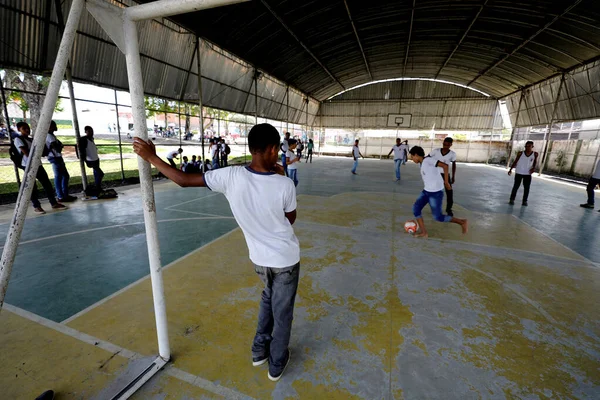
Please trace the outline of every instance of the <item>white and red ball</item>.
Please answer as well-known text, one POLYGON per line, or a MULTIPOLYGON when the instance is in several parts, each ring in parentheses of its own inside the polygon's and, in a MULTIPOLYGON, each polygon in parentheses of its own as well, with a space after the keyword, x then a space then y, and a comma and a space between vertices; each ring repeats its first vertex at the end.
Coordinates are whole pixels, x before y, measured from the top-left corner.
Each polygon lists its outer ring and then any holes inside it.
POLYGON ((417 232, 418 228, 418 224, 413 220, 408 220, 404 225, 404 229, 407 233, 411 234, 415 234, 417 232))

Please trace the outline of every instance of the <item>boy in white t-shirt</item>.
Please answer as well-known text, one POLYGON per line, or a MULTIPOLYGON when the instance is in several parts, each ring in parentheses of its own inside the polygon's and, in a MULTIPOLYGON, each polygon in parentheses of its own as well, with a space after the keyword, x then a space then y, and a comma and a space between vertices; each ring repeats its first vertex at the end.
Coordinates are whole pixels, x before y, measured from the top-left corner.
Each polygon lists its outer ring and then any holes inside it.
POLYGON ((301 155, 295 155, 294 151, 299 143, 294 139, 288 139, 288 149, 286 154, 286 158, 288 177, 293 181, 296 188, 298 184, 297 169, 297 163, 301 160, 301 155))
POLYGON ((258 318, 258 325, 252 348, 253 366, 259 366, 269 361, 268 378, 273 381, 279 380, 289 362, 291 354, 288 348, 291 331, 295 298, 298 285, 300 264, 300 247, 292 226, 296 218, 296 192, 293 182, 283 175, 283 167, 277 163, 280 146, 279 132, 270 124, 259 124, 252 128, 248 137, 249 148, 252 155, 252 161, 248 167, 237 166, 200 173, 188 174, 170 167, 157 156, 152 142, 135 138, 133 145, 135 152, 180 186, 205 187, 224 194, 229 202, 232 212, 246 239, 250 259, 254 263, 256 272, 265 284, 261 299, 258 318))
POLYGON ((352 174, 357 175, 356 171, 358 166, 358 164, 359 156, 363 158, 364 160, 364 156, 361 153, 358 146, 359 142, 359 139, 356 139, 352 151, 354 162, 352 170, 351 169, 352 174))
POLYGON ((394 153, 394 160, 396 177, 396 181, 400 181, 401 177, 400 168, 406 158, 407 149, 406 145, 402 143, 400 138, 396 138, 396 143, 387 155, 388 159, 392 152, 394 153))
POLYGON ((456 168, 456 153, 450 149, 453 143, 453 139, 450 137, 446 137, 443 142, 443 148, 434 149, 429 155, 431 157, 443 163, 448 165, 452 165, 452 173, 448 180, 450 184, 450 189, 446 188, 447 203, 446 204, 446 213, 451 216, 453 216, 452 205, 453 207, 453 190, 452 186, 455 182, 456 168))
POLYGON ((420 164, 420 170, 424 185, 424 189, 416 201, 413 206, 413 213, 417 221, 420 231, 414 236, 423 237, 429 237, 422 217, 422 209, 429 203, 434 219, 439 222, 451 222, 461 225, 462 233, 466 234, 468 230, 468 221, 451 216, 442 214, 442 207, 444 192, 444 186, 447 189, 451 187, 448 178, 448 165, 429 156, 425 157, 424 150, 418 146, 414 146, 410 151, 412 159, 415 163, 420 164), (442 179, 438 168, 442 168, 444 172, 442 179))
POLYGON ((526 143, 524 152, 519 152, 508 173, 509 177, 512 173, 512 169, 516 167, 516 172, 514 184, 510 195, 509 204, 513 206, 519 187, 523 181, 524 191, 522 202, 522 206, 528 206, 528 198, 532 179, 532 175, 537 167, 538 153, 533 151, 534 144, 533 141, 527 141, 526 143))

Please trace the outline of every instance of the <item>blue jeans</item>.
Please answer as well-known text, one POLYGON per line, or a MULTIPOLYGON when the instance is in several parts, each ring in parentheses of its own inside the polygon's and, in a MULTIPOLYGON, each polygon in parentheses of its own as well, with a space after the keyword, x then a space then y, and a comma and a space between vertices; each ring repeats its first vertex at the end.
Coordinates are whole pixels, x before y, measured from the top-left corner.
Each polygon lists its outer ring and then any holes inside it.
POLYGON ((352 169, 352 173, 355 173, 358 166, 358 159, 356 159, 355 161, 354 159, 354 164, 352 169))
POLYGON ((288 171, 286 159, 286 155, 284 152, 281 156, 282 164, 286 176, 290 176, 288 174, 288 171))
POLYGON ((252 346, 252 357, 269 357, 269 372, 279 374, 283 369, 287 360, 287 352, 291 334, 294 307, 299 278, 300 263, 284 268, 275 268, 263 267, 255 265, 255 271, 265 285, 261 297, 256 334, 252 346))
POLYGON ((295 169, 288 169, 289 178, 293 180, 295 186, 297 187, 298 183, 297 173, 297 169, 293 168, 295 169))
POLYGON ((86 164, 88 168, 92 168, 93 170, 94 179, 96 188, 99 190, 101 189, 101 183, 104 176, 103 172, 100 168, 100 159, 93 161, 86 161, 86 164))
POLYGON ((62 157, 55 157, 47 159, 52 165, 54 175, 54 179, 56 191, 56 194, 59 199, 65 199, 69 193, 68 189, 70 176, 66 168, 66 166, 62 157))
POLYGON ((413 206, 413 213, 416 218, 422 218, 422 209, 429 203, 434 219, 439 222, 449 222, 453 219, 451 216, 442 214, 442 207, 443 201, 444 191, 430 192, 423 190, 420 195, 415 202, 413 206))
POLYGON ((399 180, 401 179, 401 175, 400 168, 402 164, 403 160, 401 159, 396 159, 395 161, 394 159, 395 167, 396 179, 399 180))

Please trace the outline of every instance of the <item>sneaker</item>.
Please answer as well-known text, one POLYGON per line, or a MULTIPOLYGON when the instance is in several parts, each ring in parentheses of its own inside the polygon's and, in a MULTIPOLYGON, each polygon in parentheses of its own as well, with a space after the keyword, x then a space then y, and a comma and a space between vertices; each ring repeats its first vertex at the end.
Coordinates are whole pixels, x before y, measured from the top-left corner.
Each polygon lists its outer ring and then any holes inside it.
POLYGON ((522 205, 523 206, 528 206, 528 203, 527 202, 523 202, 522 205))
POLYGON ((447 213, 447 215, 453 217, 454 215, 452 210, 448 210, 447 213))
POLYGON ((359 175, 355 172, 352 172, 353 175, 359 175))
POLYGON ((47 213, 40 207, 36 207, 35 209, 34 207, 34 213, 42 215, 47 213))
POLYGON ((286 362, 282 370, 277 374, 271 374, 271 372, 269 368, 268 377, 269 379, 274 382, 278 381, 282 376, 290 361, 291 357, 291 352, 288 348, 288 357, 286 362))
POLYGON ((510 205, 514 205, 515 204, 513 200, 510 200, 508 204, 510 205))
POLYGON ((593 204, 583 203, 585 204, 580 204, 580 207, 591 209, 595 208, 593 204))
POLYGON ((263 356, 259 357, 253 357, 252 361, 252 365, 255 367, 265 364, 268 360, 268 356, 263 356))
POLYGON ((60 203, 56 203, 52 205, 52 208, 55 209, 63 209, 67 210, 65 209, 69 208, 64 205, 60 203))

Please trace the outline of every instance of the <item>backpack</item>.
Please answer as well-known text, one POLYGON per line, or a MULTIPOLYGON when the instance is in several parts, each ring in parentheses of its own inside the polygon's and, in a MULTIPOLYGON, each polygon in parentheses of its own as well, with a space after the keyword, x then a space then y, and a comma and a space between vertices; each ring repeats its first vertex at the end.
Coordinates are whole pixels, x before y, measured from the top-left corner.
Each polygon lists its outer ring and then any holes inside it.
POLYGON ((18 168, 22 168, 22 160, 23 156, 20 151, 14 144, 14 142, 11 142, 9 150, 9 156, 11 160, 18 168))
POLYGON ((225 154, 228 155, 231 153, 231 150, 228 144, 225 144, 225 154))
POLYGON ((55 151, 59 153, 62 153, 63 148, 64 150, 64 146, 63 144, 60 140, 56 138, 57 139, 53 142, 52 142, 51 146, 53 146, 55 151))

